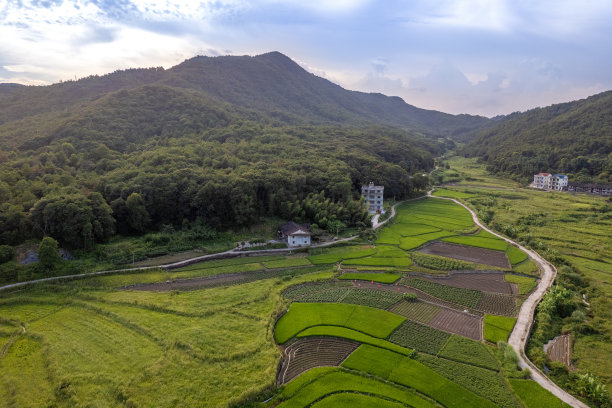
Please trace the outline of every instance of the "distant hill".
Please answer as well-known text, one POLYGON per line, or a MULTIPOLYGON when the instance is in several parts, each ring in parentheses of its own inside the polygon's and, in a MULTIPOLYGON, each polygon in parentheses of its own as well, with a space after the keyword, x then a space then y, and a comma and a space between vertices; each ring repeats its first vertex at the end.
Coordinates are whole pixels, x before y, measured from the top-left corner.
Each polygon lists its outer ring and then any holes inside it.
MULTIPOLYGON (((358 126, 369 125, 396 126, 436 137, 460 138, 491 123, 487 118, 468 115, 452 115, 430 110, 420 109, 405 103, 401 98, 345 90, 336 84, 307 72, 289 58, 277 52, 254 56, 195 57, 167 70, 159 68, 125 70, 102 76, 92 76, 75 81, 69 81, 47 86, 16 86, 9 84, 0 87, 0 146, 29 148, 43 145, 67 133, 81 132, 84 119, 95 123, 94 115, 104 116, 104 102, 122 106, 124 119, 133 122, 126 127, 140 126, 143 112, 131 112, 138 110, 156 112, 154 121, 160 121, 158 114, 170 120, 171 112, 183 108, 194 113, 203 105, 212 109, 216 106, 239 112, 239 116, 270 120, 281 124, 358 126), (147 97, 136 103, 129 101, 135 93, 147 93, 147 97), (176 106, 176 97, 179 93, 189 100, 176 106), (166 108, 165 103, 175 104, 166 108)), ((204 131, 211 123, 189 123, 188 131, 204 131)), ((180 134, 184 131, 175 126, 173 130, 180 134)), ((93 129, 100 135, 103 129, 93 129)))
POLYGON ((492 171, 511 175, 527 180, 539 171, 569 173, 573 180, 586 181, 612 182, 612 90, 581 100, 534 109, 523 113, 514 113, 499 120, 498 124, 477 134, 461 152, 467 156, 480 157, 492 171))

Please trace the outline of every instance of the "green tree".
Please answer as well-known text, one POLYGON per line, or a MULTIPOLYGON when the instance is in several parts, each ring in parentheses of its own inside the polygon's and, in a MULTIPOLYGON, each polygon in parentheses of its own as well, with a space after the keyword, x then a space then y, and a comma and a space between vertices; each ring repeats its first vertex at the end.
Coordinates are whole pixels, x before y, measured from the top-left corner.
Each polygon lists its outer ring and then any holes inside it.
POLYGON ((128 223, 131 228, 137 232, 141 232, 145 231, 148 226, 150 222, 150 217, 145 205, 144 201, 142 197, 139 193, 133 193, 126 199, 126 205, 128 217, 128 223))
POLYGON ((51 237, 47 236, 42 239, 42 240, 38 248, 38 256, 40 264, 42 267, 48 270, 53 270, 56 266, 60 264, 62 260, 59 254, 58 247, 58 242, 51 237))

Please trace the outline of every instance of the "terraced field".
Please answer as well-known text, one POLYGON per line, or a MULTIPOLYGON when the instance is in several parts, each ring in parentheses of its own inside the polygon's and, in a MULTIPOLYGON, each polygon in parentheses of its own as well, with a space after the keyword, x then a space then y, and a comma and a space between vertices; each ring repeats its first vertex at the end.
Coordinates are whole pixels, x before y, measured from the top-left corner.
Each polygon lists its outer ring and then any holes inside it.
MULTIPOLYGON (((6 349, 0 358, 0 406, 87 406, 102 401, 111 406, 238 406, 255 401, 263 408, 282 407, 481 407, 528 408, 540 399, 554 405, 556 400, 532 382, 508 382, 508 367, 503 365, 495 348, 482 342, 482 331, 489 342, 507 337, 514 323, 517 293, 527 293, 535 279, 504 273, 448 273, 458 265, 481 270, 482 265, 449 258, 425 257, 413 264, 411 252, 431 242, 452 239, 493 247, 497 240, 475 229, 468 211, 448 201, 424 199, 399 206, 396 222, 382 230, 375 245, 352 245, 311 250, 307 257, 269 256, 216 260, 173 271, 156 271, 100 277, 30 289, 0 298, 0 345, 6 349), (529 390, 531 397, 518 398, 514 389, 529 390), (354 272, 368 267, 384 269, 382 273, 354 272), (273 385, 283 385, 271 396, 273 385)), ((496 251, 517 269, 529 267, 524 255, 509 247, 496 251)), ((471 250, 482 250, 479 246, 470 245, 471 250)))

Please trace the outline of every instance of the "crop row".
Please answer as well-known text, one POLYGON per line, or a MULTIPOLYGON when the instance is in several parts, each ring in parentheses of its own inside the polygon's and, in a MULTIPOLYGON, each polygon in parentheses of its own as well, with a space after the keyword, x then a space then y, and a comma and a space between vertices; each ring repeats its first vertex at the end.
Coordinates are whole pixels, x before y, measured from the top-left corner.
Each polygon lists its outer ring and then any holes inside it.
POLYGON ((512 391, 504 380, 500 374, 487 369, 471 365, 439 358, 423 354, 419 354, 416 358, 420 362, 432 369, 441 375, 462 386, 476 394, 493 402, 499 407, 508 408, 520 408, 521 404, 515 398, 512 391))
POLYGON ((452 335, 438 354, 438 356, 457 361, 494 370, 498 370, 499 366, 496 360, 487 350, 485 345, 481 342, 454 335, 452 335))
POLYGON ((516 313, 516 299, 512 296, 483 292, 483 295, 475 308, 484 312, 497 315, 512 316, 516 313))
POLYGON ((442 348, 447 340, 450 336, 450 334, 406 319, 389 337, 388 340, 403 347, 412 348, 426 353, 435 354, 442 348))
POLYGON ((403 300, 395 304, 388 310, 414 321, 426 324, 428 323, 440 312, 441 308, 431 304, 419 301, 409 301, 403 300))
POLYGON ((426 254, 418 252, 412 252, 411 255, 412 259, 415 263, 419 265, 430 269, 439 270, 454 270, 471 269, 475 269, 475 264, 468 262, 461 261, 447 258, 440 256, 426 254))
MULTIPOLYGON (((366 372, 376 377, 415 389, 420 393, 428 396, 447 408, 472 407, 494 407, 494 404, 479 396, 452 382, 428 367, 415 360, 408 357, 403 357, 389 351, 369 346, 362 345, 349 356, 342 364, 345 367, 366 372)), ((416 405, 413 401, 405 401, 407 405, 423 407, 423 404, 416 405)))
POLYGON ((483 293, 478 290, 459 288, 443 285, 417 278, 407 277, 408 278, 403 278, 401 282, 406 285, 411 286, 440 299, 466 306, 470 308, 476 308, 483 295, 483 293))
POLYGON ((381 309, 385 309, 402 299, 401 293, 378 289, 360 288, 349 286, 342 286, 332 283, 326 283, 324 284, 304 284, 293 286, 284 292, 284 296, 294 301, 301 302, 334 303, 340 302, 373 307, 381 309))

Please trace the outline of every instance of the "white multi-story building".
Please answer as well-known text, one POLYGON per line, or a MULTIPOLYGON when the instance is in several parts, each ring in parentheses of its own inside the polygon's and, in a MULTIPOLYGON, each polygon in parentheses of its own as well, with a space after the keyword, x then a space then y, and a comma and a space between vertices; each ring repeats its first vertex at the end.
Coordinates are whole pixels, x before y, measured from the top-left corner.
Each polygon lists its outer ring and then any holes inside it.
POLYGON ((560 191, 567 187, 568 183, 568 176, 561 174, 556 174, 552 175, 549 173, 539 173, 534 176, 533 187, 535 188, 547 190, 555 190, 560 191))
POLYGON ((361 188, 361 195, 364 197, 370 213, 383 213, 383 200, 384 186, 376 186, 372 181, 367 185, 363 185, 361 188))

